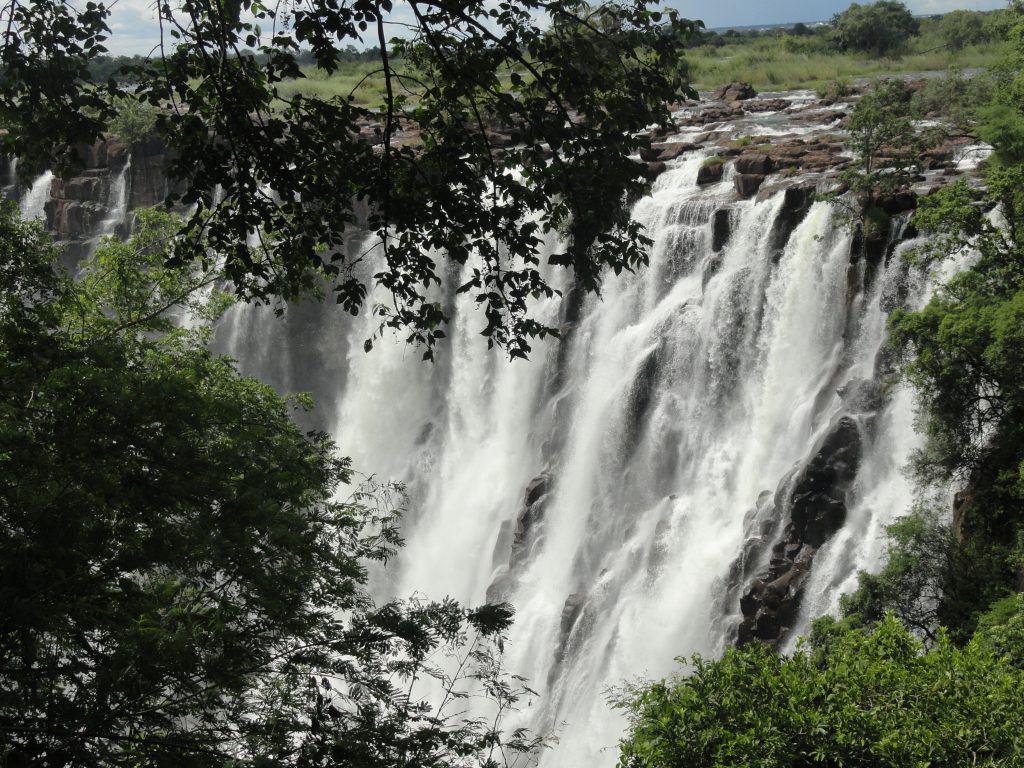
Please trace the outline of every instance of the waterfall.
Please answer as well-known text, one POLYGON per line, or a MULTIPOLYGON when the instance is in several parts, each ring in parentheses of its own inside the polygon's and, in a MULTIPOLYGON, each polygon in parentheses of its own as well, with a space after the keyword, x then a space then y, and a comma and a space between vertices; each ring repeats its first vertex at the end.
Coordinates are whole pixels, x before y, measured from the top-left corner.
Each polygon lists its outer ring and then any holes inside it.
POLYGON ((17 157, 6 158, 7 168, 3 177, 4 179, 3 187, 0 191, 0 197, 5 201, 18 199, 17 157))
POLYGON ((21 217, 28 221, 45 217, 45 206, 50 196, 51 186, 54 174, 50 171, 46 171, 36 178, 20 202, 21 217))
POLYGON ((829 206, 798 185, 765 190, 757 199, 736 201, 729 176, 715 186, 696 185, 705 155, 697 151, 672 164, 633 211, 654 241, 648 268, 607 282, 601 296, 581 296, 564 276, 563 298, 544 301, 535 309, 547 322, 561 325, 563 340, 536 343, 530 362, 511 363, 485 346, 479 334, 483 321, 471 297, 453 295, 461 275, 451 272, 438 292, 455 319, 436 365, 422 364, 418 351, 385 334, 366 355, 362 343, 378 330, 369 312, 350 324, 330 309, 290 308, 283 324, 258 307, 235 306, 218 334, 218 344, 241 360, 242 368, 279 385, 330 393, 318 416, 359 470, 407 483, 410 499, 403 552, 379 588, 381 596, 420 594, 472 604, 507 599, 518 611, 505 656, 509 670, 526 677, 541 699, 509 726, 559 734, 559 744, 541 757, 543 766, 611 766, 625 722, 606 702, 609 689, 637 676, 664 676, 676 670, 675 656, 719 654, 733 638, 739 616, 737 564, 750 538, 750 516, 793 475, 842 415, 853 419, 864 443, 860 472, 849 494, 847 523, 817 554, 793 637, 817 614, 835 610, 840 592, 851 587, 857 569, 878 567, 883 526, 907 510, 912 490, 900 469, 915 446, 910 395, 900 389, 873 405, 852 409, 842 393, 861 383, 881 380, 886 314, 902 302, 921 303, 927 288, 912 281, 898 253, 882 264, 867 263, 829 206))
POLYGON ((129 184, 131 168, 131 157, 129 153, 125 164, 111 181, 107 202, 108 215, 100 223, 93 238, 94 243, 99 241, 102 237, 115 234, 121 226, 125 223, 128 211, 129 184))

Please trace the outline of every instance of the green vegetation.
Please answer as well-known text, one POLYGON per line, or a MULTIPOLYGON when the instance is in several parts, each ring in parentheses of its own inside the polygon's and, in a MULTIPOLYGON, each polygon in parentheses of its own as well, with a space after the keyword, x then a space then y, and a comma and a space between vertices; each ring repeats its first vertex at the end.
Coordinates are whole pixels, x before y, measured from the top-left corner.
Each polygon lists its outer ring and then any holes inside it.
POLYGON ((763 32, 701 33, 693 39, 689 55, 693 82, 700 88, 711 88, 726 82, 745 81, 764 91, 803 87, 826 89, 834 81, 847 82, 857 79, 946 70, 950 68, 969 69, 990 67, 999 61, 999 47, 1006 38, 1012 18, 1009 11, 981 12, 960 12, 947 22, 945 17, 916 20, 917 32, 906 20, 906 11, 891 3, 885 6, 862 5, 837 15, 833 27, 796 27, 763 32), (884 35, 874 35, 875 26, 886 31, 884 35), (889 36, 890 25, 897 36, 889 36), (885 40, 884 50, 878 50, 885 40))
POLYGON ((927 650, 893 617, 884 618, 868 633, 825 619, 816 624, 810 647, 783 657, 757 643, 728 651, 720 661, 693 660, 693 671, 687 676, 627 692, 618 702, 632 720, 629 736, 621 743, 620 768, 800 768, 812 766, 845 766, 849 768, 906 768, 910 766, 957 768, 974 765, 1007 768, 1024 765, 1024 744, 1019 737, 1024 724, 1024 673, 1003 659, 1019 652, 1022 643, 1020 601, 1001 609, 985 632, 961 648, 942 636, 927 650))
POLYGON ((74 164, 73 148, 108 132, 119 100, 130 98, 158 109, 155 130, 175 158, 170 169, 179 182, 170 200, 193 210, 175 244, 174 264, 204 262, 213 248, 239 296, 258 300, 291 299, 317 293, 328 280, 340 305, 352 314, 362 311, 373 287, 381 287, 392 298, 373 307, 381 322, 433 354, 432 344, 445 336, 446 309, 429 295, 451 262, 462 265, 474 254, 479 267, 460 288, 480 301, 486 340, 514 357, 527 357, 532 340, 559 332, 533 315, 530 300, 556 291, 538 265, 546 232, 559 231, 566 247, 548 261, 573 271, 582 288, 596 292, 606 271, 633 270, 645 263, 647 241, 625 204, 648 186, 631 155, 650 144, 642 130, 671 120, 668 105, 690 94, 683 51, 697 24, 643 2, 593 7, 579 0, 460 5, 402 5, 416 19, 407 39, 387 41, 395 6, 390 2, 328 2, 300 9, 258 3, 225 11, 201 0, 161 5, 162 56, 98 82, 89 67, 105 57, 107 8, 96 4, 79 11, 58 0, 12 4, 8 35, 0 45, 5 71, 0 87, 3 151, 59 172, 74 164), (364 211, 387 267, 366 279, 343 248, 364 211), (341 52, 365 35, 378 38, 375 63, 359 61, 341 78, 341 52), (415 142, 393 142, 400 131, 415 135, 415 142), (380 74, 355 90, 364 74, 380 74), (264 233, 254 248, 252 232, 264 233), (307 92, 296 81, 315 83, 307 92))
POLYGON ((291 765, 381 766, 437 764, 450 758, 460 765, 485 765, 498 743, 511 755, 538 746, 520 733, 502 739, 495 727, 422 702, 414 681, 434 678, 458 697, 469 677, 486 687, 499 715, 514 705, 521 689, 503 678, 493 651, 512 618, 504 605, 467 610, 451 602, 372 604, 366 592, 367 566, 389 559, 399 542, 392 493, 382 487, 353 491, 347 503, 335 499, 352 474, 326 434, 300 432, 289 415, 305 398, 284 399, 207 350, 208 326, 230 301, 211 287, 220 274, 162 266, 177 222, 165 215, 142 212, 137 235, 128 243, 106 243, 77 282, 55 270, 56 252, 35 225, 21 224, 9 210, 0 219, 0 729, 0 765, 144 766, 291 765), (466 663, 456 679, 435 664, 440 653, 455 654, 466 663), (173 321, 182 312, 194 318, 188 329, 173 321))
POLYGON ((855 2, 832 19, 831 38, 840 52, 856 51, 881 55, 902 51, 919 31, 918 23, 904 4, 895 0, 878 0, 872 4, 862 5, 855 2))
POLYGON ((150 105, 128 98, 118 99, 114 104, 115 111, 108 124, 109 132, 127 143, 136 143, 151 138, 155 135, 158 110, 150 105))

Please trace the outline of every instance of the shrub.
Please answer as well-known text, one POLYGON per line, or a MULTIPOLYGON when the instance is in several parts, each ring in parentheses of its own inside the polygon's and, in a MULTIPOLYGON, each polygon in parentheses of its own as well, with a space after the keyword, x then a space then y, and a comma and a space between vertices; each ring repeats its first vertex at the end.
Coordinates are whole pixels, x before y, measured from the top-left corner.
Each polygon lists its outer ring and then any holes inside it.
POLYGON ((994 656, 981 642, 959 650, 945 636, 928 652, 891 615, 869 633, 826 619, 816 623, 812 648, 802 648, 790 657, 780 656, 758 643, 727 651, 719 662, 694 658, 692 674, 629 689, 615 703, 629 714, 629 732, 620 745, 620 768, 795 768, 815 765, 854 768, 960 768, 967 765, 1020 766, 1024 760, 1024 742, 1018 737, 1024 725, 1024 680, 1020 672, 994 656))
POLYGON ((130 98, 125 98, 116 100, 115 105, 116 115, 109 121, 109 132, 128 144, 140 142, 154 135, 156 126, 157 114, 157 109, 149 104, 130 98))
POLYGON ((881 0, 867 6, 854 3, 846 10, 834 16, 832 20, 834 44, 841 51, 858 51, 879 54, 896 53, 905 47, 910 38, 918 32, 918 23, 903 3, 895 0, 881 0))

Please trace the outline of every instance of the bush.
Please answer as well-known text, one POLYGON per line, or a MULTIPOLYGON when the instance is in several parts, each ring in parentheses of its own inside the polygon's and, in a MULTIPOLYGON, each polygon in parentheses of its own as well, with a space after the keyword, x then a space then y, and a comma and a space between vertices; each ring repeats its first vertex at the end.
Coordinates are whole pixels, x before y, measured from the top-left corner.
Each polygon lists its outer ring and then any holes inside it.
POLYGON ((977 109, 991 100, 992 94, 992 82, 990 78, 980 74, 966 79, 958 69, 952 68, 944 77, 928 79, 923 87, 915 92, 911 100, 911 114, 918 119, 933 116, 943 116, 952 120, 956 125, 965 126, 972 120, 977 109))
POLYGON ((834 103, 853 94, 854 90, 847 79, 837 79, 824 84, 816 89, 816 93, 820 99, 834 103))
POLYGON ((953 637, 965 641, 973 634, 979 615, 986 610, 990 602, 1003 596, 1014 576, 1008 552, 990 545, 980 552, 977 542, 961 541, 937 512, 923 508, 887 527, 887 559, 885 567, 877 574, 860 573, 858 590, 841 598, 842 612, 858 624, 868 624, 879 621, 887 613, 892 613, 921 638, 934 642, 939 625, 948 627, 953 637))
POLYGON ((918 23, 903 3, 892 0, 880 0, 870 5, 851 4, 850 8, 832 17, 833 39, 839 51, 857 51, 878 54, 893 54, 904 48, 909 39, 918 32, 918 23))
POLYGON ((155 134, 157 111, 155 107, 131 98, 125 98, 115 101, 115 116, 109 121, 109 132, 128 144, 136 143, 149 138, 155 134))
POLYGON ((989 40, 989 30, 986 26, 984 14, 975 11, 955 10, 944 15, 939 23, 939 33, 945 45, 952 51, 958 51, 969 45, 985 42, 989 40))
POLYGON ((786 658, 757 643, 728 651, 719 662, 694 658, 692 674, 631 689, 615 703, 630 716, 629 732, 620 745, 620 768, 802 768, 815 765, 851 768, 961 768, 968 765, 1017 766, 1024 764, 1024 742, 1018 737, 1024 725, 1024 676, 994 656, 981 642, 959 649, 944 637, 928 652, 891 615, 870 632, 851 628, 826 618, 815 626, 814 645, 786 658))

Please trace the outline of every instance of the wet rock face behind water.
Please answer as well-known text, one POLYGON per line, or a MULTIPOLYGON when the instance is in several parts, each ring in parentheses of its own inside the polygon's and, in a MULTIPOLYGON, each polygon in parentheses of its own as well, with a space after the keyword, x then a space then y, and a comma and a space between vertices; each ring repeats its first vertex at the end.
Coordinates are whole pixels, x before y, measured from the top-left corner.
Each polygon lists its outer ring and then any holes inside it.
MULTIPOLYGON (((759 504, 760 528, 749 541, 748 555, 761 554, 771 536, 771 520, 781 512, 788 512, 781 535, 771 548, 767 567, 752 580, 740 598, 741 621, 737 630, 737 643, 743 644, 756 640, 774 645, 783 640, 797 618, 804 590, 815 556, 819 550, 845 523, 849 495, 857 474, 864 448, 860 427, 852 416, 842 416, 830 429, 805 465, 781 484, 770 507, 763 501, 759 504)), ((863 397, 870 386, 858 382, 854 387, 863 397)), ((748 557, 747 564, 754 565, 755 557, 748 557)))
POLYGON ((114 137, 90 145, 84 144, 75 148, 83 166, 76 175, 66 179, 54 178, 45 207, 46 226, 56 240, 64 246, 67 260, 75 262, 88 251, 88 242, 105 233, 123 237, 128 234, 124 217, 129 210, 160 205, 171 190, 167 172, 170 156, 162 141, 152 140, 129 145, 114 137))

